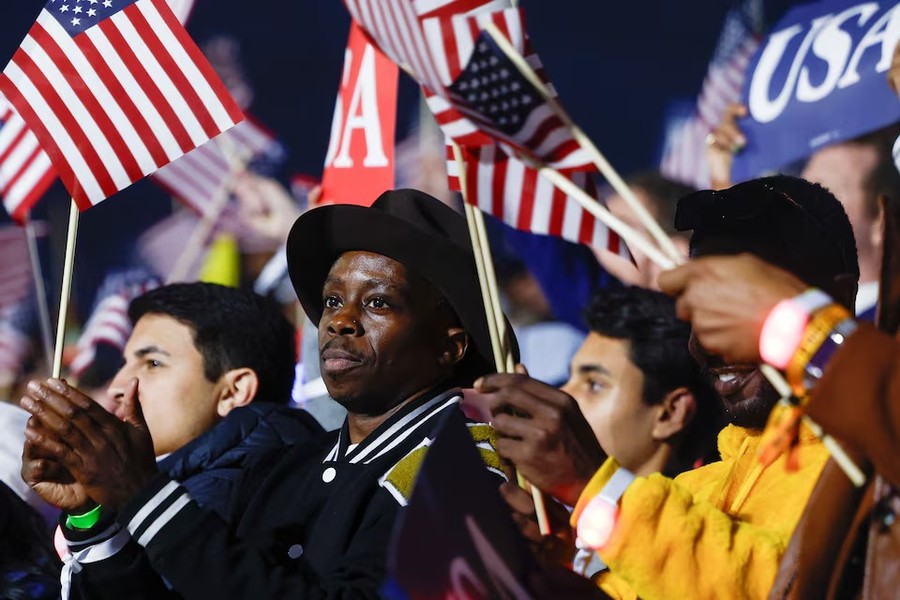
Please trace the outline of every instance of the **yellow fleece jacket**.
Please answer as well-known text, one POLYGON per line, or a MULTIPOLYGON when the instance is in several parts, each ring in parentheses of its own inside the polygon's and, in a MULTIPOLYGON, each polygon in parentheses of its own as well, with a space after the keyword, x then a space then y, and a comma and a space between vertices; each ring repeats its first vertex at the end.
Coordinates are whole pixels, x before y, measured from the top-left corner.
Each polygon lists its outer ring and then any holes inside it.
MULTIPOLYGON (((773 584, 781 558, 828 456, 827 450, 807 428, 801 432, 799 470, 787 473, 784 455, 767 468, 762 467, 757 457, 761 432, 728 425, 717 437, 722 460, 682 474, 673 480, 658 474, 635 479, 622 496, 618 518, 609 542, 597 551, 610 570, 599 574, 598 585, 613 598, 640 598, 647 600, 662 598, 766 598, 773 584)), ((574 527, 584 508, 603 488, 618 466, 611 458, 597 473, 580 497, 571 521, 574 527)))

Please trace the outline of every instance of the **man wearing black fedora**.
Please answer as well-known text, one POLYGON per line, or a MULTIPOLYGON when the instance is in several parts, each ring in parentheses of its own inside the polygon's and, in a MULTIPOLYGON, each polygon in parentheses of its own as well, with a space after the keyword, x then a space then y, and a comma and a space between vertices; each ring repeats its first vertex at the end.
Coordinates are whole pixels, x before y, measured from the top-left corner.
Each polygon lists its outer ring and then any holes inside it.
MULTIPOLYGON (((297 219, 287 244, 290 277, 306 314, 318 325, 321 372, 330 395, 348 409, 347 419, 321 452, 311 458, 308 447, 298 448, 261 460, 241 486, 236 511, 227 522, 200 508, 183 488, 156 469, 137 402, 125 422, 117 422, 73 394, 47 396, 43 410, 64 413, 73 426, 48 431, 42 454, 47 477, 58 485, 79 486, 102 506, 100 522, 89 530, 65 532, 68 537, 82 536, 87 550, 71 568, 74 597, 118 598, 179 596, 188 598, 377 597, 385 572, 385 557, 395 518, 408 499, 426 448, 436 435, 441 416, 458 409, 461 387, 469 387, 477 377, 493 371, 489 335, 464 218, 422 191, 386 191, 370 208, 342 205, 314 209, 297 219)), ((501 476, 500 463, 490 444, 492 433, 487 425, 469 423, 488 468, 501 476)))

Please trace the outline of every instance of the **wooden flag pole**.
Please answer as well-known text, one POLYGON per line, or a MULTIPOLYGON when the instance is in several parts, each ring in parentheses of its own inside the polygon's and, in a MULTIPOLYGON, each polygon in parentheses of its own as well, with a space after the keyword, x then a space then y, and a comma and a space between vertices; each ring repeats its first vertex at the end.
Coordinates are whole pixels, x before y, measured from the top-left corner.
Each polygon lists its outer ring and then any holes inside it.
POLYGON ((62 360, 65 338, 66 323, 71 292, 74 266, 74 261, 79 215, 79 210, 73 198, 70 205, 62 285, 60 295, 60 301, 56 333, 56 340, 52 364, 51 377, 59 379, 62 369, 62 360))
MULTIPOLYGON (((522 75, 540 92, 550 107, 570 130, 575 140, 591 157, 593 162, 600 172, 635 213, 662 250, 677 264, 683 258, 672 241, 633 193, 633 192, 599 150, 581 129, 573 122, 525 59, 512 45, 493 23, 488 23, 483 30, 489 35, 522 75)), ((595 200, 591 199, 592 203, 596 204, 595 200)))
POLYGON ((24 227, 34 282, 42 344, 45 361, 48 368, 52 366, 54 353, 53 348, 52 329, 40 257, 38 250, 34 223, 30 220, 30 215, 26 215, 24 222, 24 227))
POLYGON ((498 372, 504 372, 506 362, 503 352, 503 345, 500 340, 497 324, 493 314, 492 301, 488 287, 485 283, 486 277, 483 256, 480 250, 479 234, 475 224, 474 212, 478 210, 464 201, 464 208, 474 255, 485 310, 495 366, 498 372))
MULTIPOLYGON (((451 142, 453 151, 459 170, 460 186, 464 200, 464 206, 484 304, 496 367, 498 373, 514 373, 514 361, 506 329, 506 324, 499 298, 499 293, 487 236, 481 210, 465 201, 466 182, 465 177, 465 166, 461 150, 457 144, 451 142)), ((530 488, 540 531, 544 536, 552 534, 543 494, 536 486, 530 485, 517 471, 516 475, 520 486, 527 491, 530 488)))
POLYGON ((651 260, 665 270, 673 269, 678 262, 682 261, 684 257, 668 257, 648 240, 643 234, 635 230, 609 212, 606 208, 570 179, 557 170, 540 163, 528 157, 522 156, 523 161, 558 188, 576 201, 580 206, 621 237, 628 247, 641 251, 651 260))
POLYGON ((502 310, 498 285, 483 213, 480 209, 466 202, 466 206, 471 207, 473 220, 484 260, 485 279, 490 297, 499 339, 502 349, 501 353, 504 360, 504 371, 512 374, 515 370, 515 361, 506 327, 507 323, 502 310))

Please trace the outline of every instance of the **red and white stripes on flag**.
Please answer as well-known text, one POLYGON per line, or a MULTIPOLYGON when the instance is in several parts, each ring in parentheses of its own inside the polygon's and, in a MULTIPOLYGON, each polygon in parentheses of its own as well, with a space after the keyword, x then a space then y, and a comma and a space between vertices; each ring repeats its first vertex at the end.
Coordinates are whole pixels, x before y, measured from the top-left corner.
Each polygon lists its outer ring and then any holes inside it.
MULTIPOLYGON (((558 236, 575 243, 580 243, 629 258, 627 248, 618 235, 582 208, 577 201, 560 190, 536 171, 495 145, 461 148, 464 157, 466 190, 464 196, 467 202, 476 206, 512 227, 533 233, 558 236)), ((596 199, 598 193, 589 172, 571 173, 572 181, 596 199)), ((451 189, 460 190, 459 168, 450 146, 448 146, 448 173, 451 189)))
POLYGON ((212 207, 215 199, 219 194, 226 193, 230 178, 235 174, 235 160, 243 166, 252 158, 263 153, 278 151, 278 143, 274 134, 252 120, 248 118, 217 138, 206 143, 177 160, 163 167, 153 175, 154 180, 163 186, 174 196, 198 214, 203 215, 212 207), (226 152, 231 154, 230 158, 226 156, 226 152))
POLYGON ((520 75, 517 68, 500 49, 489 50, 483 30, 489 25, 493 26, 525 60, 554 100, 556 95, 547 77, 539 58, 533 51, 526 32, 524 14, 521 9, 507 9, 442 20, 440 31, 428 32, 428 39, 438 65, 442 65, 453 80, 453 86, 430 96, 429 104, 444 133, 463 145, 478 145, 484 137, 507 144, 518 153, 530 156, 558 170, 567 171, 593 168, 591 157, 574 137, 574 132, 556 107, 545 99, 541 91, 520 75))
POLYGON ((31 352, 31 341, 29 336, 19 327, 17 311, 21 311, 23 307, 19 306, 0 309, 0 373, 18 374, 31 352))
POLYGON ((150 279, 129 285, 115 293, 109 295, 99 301, 93 313, 89 318, 77 343, 75 355, 70 365, 70 371, 79 378, 94 361, 98 344, 103 343, 110 345, 120 350, 124 349, 132 330, 132 324, 128 316, 128 308, 132 300, 142 294, 159 286, 159 280, 150 279))
POLYGON ((55 180, 56 175, 49 158, 41 148, 37 139, 11 105, 0 94, 0 195, 7 213, 15 220, 21 223, 31 208, 55 180))
POLYGON ((452 82, 433 60, 430 48, 425 36, 425 27, 440 29, 440 22, 453 16, 509 6, 507 0, 344 0, 351 15, 369 35, 377 46, 392 60, 426 86, 439 91, 452 82))
POLYGON ((233 126, 243 118, 241 111, 164 0, 106 0, 93 4, 49 0, 18 50, 0 76, 0 88, 42 144, 77 205, 83 210, 101 201, 233 126))
POLYGON ((0 311, 14 306, 33 292, 33 277, 25 230, 12 224, 0 227, 0 282, 0 311))

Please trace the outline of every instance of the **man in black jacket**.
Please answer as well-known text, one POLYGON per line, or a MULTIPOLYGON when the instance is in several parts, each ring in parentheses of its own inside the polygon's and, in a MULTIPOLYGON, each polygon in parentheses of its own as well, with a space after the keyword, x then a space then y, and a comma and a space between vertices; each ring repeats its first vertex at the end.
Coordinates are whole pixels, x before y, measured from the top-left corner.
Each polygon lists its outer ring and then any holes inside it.
MULTIPOLYGON (((240 518, 228 524, 199 506, 182 486, 157 470, 133 387, 123 398, 125 423, 107 420, 92 404, 57 383, 35 384, 25 405, 35 417, 28 439, 36 458, 25 465, 25 472, 38 486, 77 487, 102 505, 100 521, 87 531, 67 530, 67 538, 81 540, 83 559, 78 566, 72 589, 87 597, 159 597, 168 587, 184 597, 334 598, 376 597, 385 571, 385 556, 394 520, 409 497, 423 454, 436 435, 441 414, 457 409, 458 388, 493 370, 486 322, 464 219, 421 191, 403 190, 384 193, 371 208, 334 206, 316 209, 299 218, 288 239, 289 270, 304 311, 319 327, 320 365, 329 394, 348 408, 348 417, 327 451, 310 460, 303 449, 280 454, 250 473, 242 488, 240 518), (122 543, 126 530, 134 541, 122 543)), ((499 472, 500 465, 490 443, 490 428, 472 423, 469 427, 490 469, 499 472)))
POLYGON ((235 499, 234 487, 244 470, 270 451, 315 440, 325 432, 308 412, 289 408, 295 365, 293 328, 274 303, 251 292, 215 284, 195 282, 167 285, 144 293, 129 304, 128 315, 134 327, 123 353, 123 364, 110 383, 107 394, 116 407, 122 401, 132 378, 138 379, 141 406, 159 463, 159 468, 184 485, 198 503, 228 519, 235 499))

